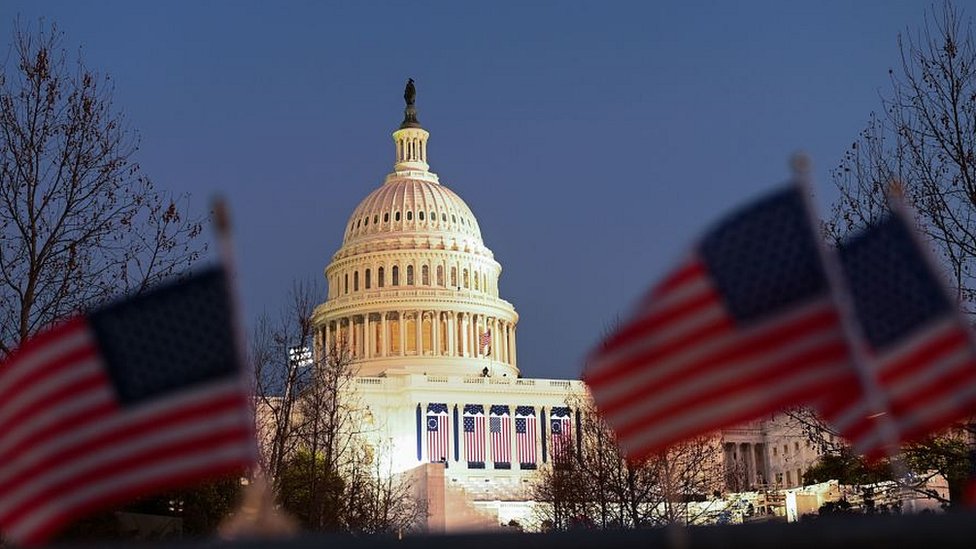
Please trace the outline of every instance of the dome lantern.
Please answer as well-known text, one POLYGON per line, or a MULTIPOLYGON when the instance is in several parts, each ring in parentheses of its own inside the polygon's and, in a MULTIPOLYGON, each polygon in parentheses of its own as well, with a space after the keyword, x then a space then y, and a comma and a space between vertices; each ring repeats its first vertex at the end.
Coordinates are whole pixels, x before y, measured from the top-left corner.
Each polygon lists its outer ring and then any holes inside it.
POLYGON ((406 103, 404 119, 399 128, 393 134, 396 150, 396 161, 394 168, 396 172, 413 171, 427 172, 429 168, 427 161, 427 141, 429 137, 429 133, 421 127, 417 117, 415 104, 416 92, 413 79, 409 78, 406 85, 404 97, 406 103))

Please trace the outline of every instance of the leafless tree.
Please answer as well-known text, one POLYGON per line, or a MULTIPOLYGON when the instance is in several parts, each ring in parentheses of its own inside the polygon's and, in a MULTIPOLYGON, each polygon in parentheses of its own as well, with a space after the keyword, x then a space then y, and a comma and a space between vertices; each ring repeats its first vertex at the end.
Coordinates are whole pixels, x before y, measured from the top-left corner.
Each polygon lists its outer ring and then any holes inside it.
POLYGON ((629 459, 622 453, 611 430, 601 418, 590 400, 570 397, 566 404, 580 413, 578 443, 565 455, 556 456, 550 467, 541 469, 528 495, 542 504, 538 507, 539 518, 553 529, 559 530, 576 527, 619 528, 637 528, 696 523, 708 509, 708 505, 693 505, 713 497, 724 486, 724 472, 717 441, 710 438, 701 438, 674 445, 667 450, 640 460, 629 459))
POLYGON ((976 145, 976 50, 971 23, 948 1, 933 10, 920 29, 898 36, 900 62, 897 68, 889 70, 891 89, 882 99, 883 112, 872 114, 866 128, 855 141, 833 173, 833 179, 841 195, 826 226, 827 234, 838 240, 869 222, 886 209, 885 194, 890 182, 897 181, 903 186, 906 198, 918 211, 920 228, 933 244, 954 286, 959 301, 971 314, 976 304, 976 145))
POLYGON ((25 29, 17 22, 11 52, 0 76, 0 359, 42 327, 124 291, 139 291, 161 279, 181 272, 199 257, 203 247, 196 238, 201 230, 201 221, 187 216, 187 195, 172 196, 156 189, 134 160, 139 141, 113 103, 113 82, 66 53, 61 32, 53 25, 38 24, 37 29, 25 29))
POLYGON ((412 497, 411 487, 405 478, 394 474, 382 459, 390 451, 371 445, 369 412, 357 396, 354 370, 346 343, 338 339, 330 348, 324 348, 316 339, 311 317, 321 293, 313 283, 294 283, 289 294, 289 300, 275 323, 266 316, 258 322, 251 339, 250 358, 254 368, 257 429, 261 437, 262 466, 269 476, 285 509, 293 513, 307 529, 369 534, 405 532, 425 517, 426 507, 412 497))
MULTIPOLYGON (((972 316, 976 311, 976 49, 971 20, 949 1, 931 9, 919 29, 898 36, 899 64, 889 71, 890 89, 882 98, 882 111, 870 116, 867 126, 855 141, 833 173, 833 179, 841 195, 826 226, 826 234, 838 241, 877 217, 887 209, 885 195, 890 182, 897 181, 903 186, 905 199, 915 207, 919 229, 927 236, 951 282, 960 306, 972 316)), ((971 421, 950 428, 948 438, 934 437, 906 447, 906 460, 913 469, 925 468, 945 471, 950 481, 950 492, 960 494, 966 476, 953 472, 970 464, 965 450, 960 451, 957 432, 976 431, 971 421), (957 455, 956 463, 946 461, 947 455, 957 455)))

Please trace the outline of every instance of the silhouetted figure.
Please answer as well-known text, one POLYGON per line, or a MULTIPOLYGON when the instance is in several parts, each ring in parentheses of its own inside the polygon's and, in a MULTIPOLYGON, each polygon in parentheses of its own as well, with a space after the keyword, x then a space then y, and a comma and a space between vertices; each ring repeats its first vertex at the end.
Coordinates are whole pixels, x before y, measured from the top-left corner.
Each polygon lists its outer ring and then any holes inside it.
POLYGON ((413 78, 408 78, 404 93, 404 98, 407 105, 411 106, 415 105, 416 94, 416 90, 413 78))

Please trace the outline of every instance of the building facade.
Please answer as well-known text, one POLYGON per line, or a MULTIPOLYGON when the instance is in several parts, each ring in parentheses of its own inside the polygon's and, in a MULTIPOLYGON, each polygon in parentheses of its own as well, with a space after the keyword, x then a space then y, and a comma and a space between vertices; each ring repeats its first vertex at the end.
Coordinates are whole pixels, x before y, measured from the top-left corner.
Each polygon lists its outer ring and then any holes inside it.
MULTIPOLYGON (((522 502, 532 474, 574 440, 579 412, 567 403, 586 394, 581 381, 521 378, 516 343, 518 315, 512 304, 500 297, 499 280, 502 268, 483 241, 480 226, 468 205, 430 170, 428 159, 429 133, 420 126, 412 99, 408 99, 403 123, 394 133, 394 170, 359 203, 345 226, 344 242, 324 271, 329 287, 327 300, 316 308, 313 316, 319 353, 337 346, 347 350, 356 379, 357 394, 368 409, 375 446, 389 459, 393 471, 419 475, 432 504, 430 527, 435 530, 466 526, 452 522, 451 511, 473 526, 484 526, 463 507, 464 502, 480 502, 482 507, 491 507, 490 521, 497 523, 502 502, 522 502)), ((515 515, 525 510, 516 504, 515 515)))
MULTIPOLYGON (((327 300, 314 310, 318 354, 341 346, 349 355, 358 395, 367 408, 373 444, 389 462, 393 472, 412 474, 431 504, 428 526, 433 532, 506 523, 511 518, 531 523, 528 487, 536 471, 575 443, 580 424, 579 410, 572 404, 588 397, 582 381, 523 378, 520 373, 516 343, 518 315, 513 305, 502 298, 499 282, 502 267, 484 242, 478 221, 466 203, 430 170, 428 150, 429 133, 419 124, 411 84, 408 88, 404 122, 393 132, 394 170, 359 203, 346 223, 343 243, 324 270, 329 287, 327 300)), ((724 464, 739 472, 743 490, 774 483, 785 488, 799 483, 802 473, 817 456, 801 439, 788 437, 775 420, 744 425, 723 434, 724 464)))

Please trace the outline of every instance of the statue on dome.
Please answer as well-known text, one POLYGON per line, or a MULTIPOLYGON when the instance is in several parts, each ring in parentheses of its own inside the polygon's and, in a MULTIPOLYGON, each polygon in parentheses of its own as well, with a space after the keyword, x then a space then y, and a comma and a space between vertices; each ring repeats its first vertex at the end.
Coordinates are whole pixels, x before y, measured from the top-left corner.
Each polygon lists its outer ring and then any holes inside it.
POLYGON ((404 98, 407 105, 411 106, 415 105, 416 91, 413 78, 408 78, 404 93, 404 98))

